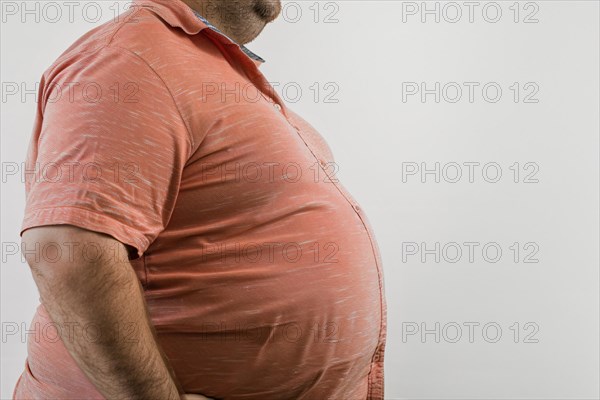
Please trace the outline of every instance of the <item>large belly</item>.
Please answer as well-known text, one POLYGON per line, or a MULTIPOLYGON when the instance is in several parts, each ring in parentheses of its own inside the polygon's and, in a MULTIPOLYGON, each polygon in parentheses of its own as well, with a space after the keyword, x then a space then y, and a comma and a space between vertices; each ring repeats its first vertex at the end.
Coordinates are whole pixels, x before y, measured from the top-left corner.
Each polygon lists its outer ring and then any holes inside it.
POLYGON ((211 243, 199 236, 178 239, 179 253, 158 251, 149 257, 147 300, 154 325, 157 329, 160 342, 186 390, 226 399, 366 399, 366 381, 379 336, 381 319, 381 295, 376 253, 368 231, 363 222, 343 196, 338 194, 308 203, 298 212, 288 214, 276 221, 226 237, 217 237, 211 243))
MULTIPOLYGON (((381 319, 381 295, 376 253, 367 228, 348 203, 325 203, 308 204, 306 211, 281 219, 278 223, 297 227, 282 234, 276 223, 235 235, 211 244, 194 242, 193 236, 148 254, 146 261, 149 276, 145 294, 152 321, 158 333, 158 339, 186 393, 201 393, 219 399, 365 399, 367 395, 367 377, 379 338, 381 319), (329 218, 325 224, 322 217, 329 212, 329 218)), ((30 342, 29 361, 33 375, 26 371, 21 387, 24 393, 50 393, 61 398, 102 398, 72 359, 60 341, 50 340, 49 335, 40 335, 41 341, 30 342)), ((40 328, 52 323, 41 306, 34 321, 40 328)))

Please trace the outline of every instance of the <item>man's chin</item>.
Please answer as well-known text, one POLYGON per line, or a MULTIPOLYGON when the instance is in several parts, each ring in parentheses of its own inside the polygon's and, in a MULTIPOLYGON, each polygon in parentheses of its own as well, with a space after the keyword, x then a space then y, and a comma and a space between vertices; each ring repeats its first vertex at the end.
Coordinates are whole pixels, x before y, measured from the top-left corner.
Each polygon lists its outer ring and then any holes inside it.
POLYGON ((281 11, 281 5, 279 1, 269 1, 265 2, 256 3, 253 9, 255 13, 260 19, 266 23, 269 23, 275 20, 279 15, 281 11))

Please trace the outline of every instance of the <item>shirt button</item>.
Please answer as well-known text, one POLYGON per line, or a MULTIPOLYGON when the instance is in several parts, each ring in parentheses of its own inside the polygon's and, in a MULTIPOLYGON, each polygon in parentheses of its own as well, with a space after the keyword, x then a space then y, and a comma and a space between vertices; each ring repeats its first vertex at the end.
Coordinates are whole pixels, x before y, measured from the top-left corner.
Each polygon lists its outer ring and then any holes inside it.
POLYGON ((276 109, 279 111, 281 111, 281 106, 277 103, 273 103, 273 105, 275 108, 276 109))
POLYGON ((357 212, 360 212, 360 207, 358 205, 354 204, 353 207, 357 212))
POLYGON ((320 161, 320 165, 324 167, 327 166, 327 162, 324 160, 320 160, 319 163, 320 161))

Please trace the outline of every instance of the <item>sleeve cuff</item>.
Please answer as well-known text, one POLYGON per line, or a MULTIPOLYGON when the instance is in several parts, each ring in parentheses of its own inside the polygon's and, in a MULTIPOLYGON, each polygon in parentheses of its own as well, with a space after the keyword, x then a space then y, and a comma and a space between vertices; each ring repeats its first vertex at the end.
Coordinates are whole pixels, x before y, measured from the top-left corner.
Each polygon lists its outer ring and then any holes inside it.
POLYGON ((138 257, 141 257, 150 244, 148 238, 141 232, 116 220, 98 212, 77 207, 67 206, 59 206, 32 210, 27 212, 24 218, 19 235, 20 237, 26 229, 39 226, 67 224, 76 226, 85 229, 110 235, 122 243, 132 246, 137 250, 138 257))

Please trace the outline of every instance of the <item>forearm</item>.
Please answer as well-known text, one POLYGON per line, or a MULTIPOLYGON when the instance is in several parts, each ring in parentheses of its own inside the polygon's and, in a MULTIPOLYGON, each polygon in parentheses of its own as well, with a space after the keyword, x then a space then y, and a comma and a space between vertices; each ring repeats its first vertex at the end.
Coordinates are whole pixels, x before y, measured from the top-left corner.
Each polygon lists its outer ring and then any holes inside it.
MULTIPOLYGON (((34 274, 43 303, 53 321, 59 326, 75 327, 75 329, 61 330, 62 339, 67 349, 82 370, 101 393, 108 399, 180 399, 181 394, 172 377, 157 344, 148 316, 141 288, 133 269, 127 260, 114 257, 105 257, 92 265, 82 260, 75 268, 70 267, 70 273, 34 274)), ((55 265, 50 267, 58 270, 65 266, 55 265)), ((73 262, 77 264, 77 256, 73 262)))

